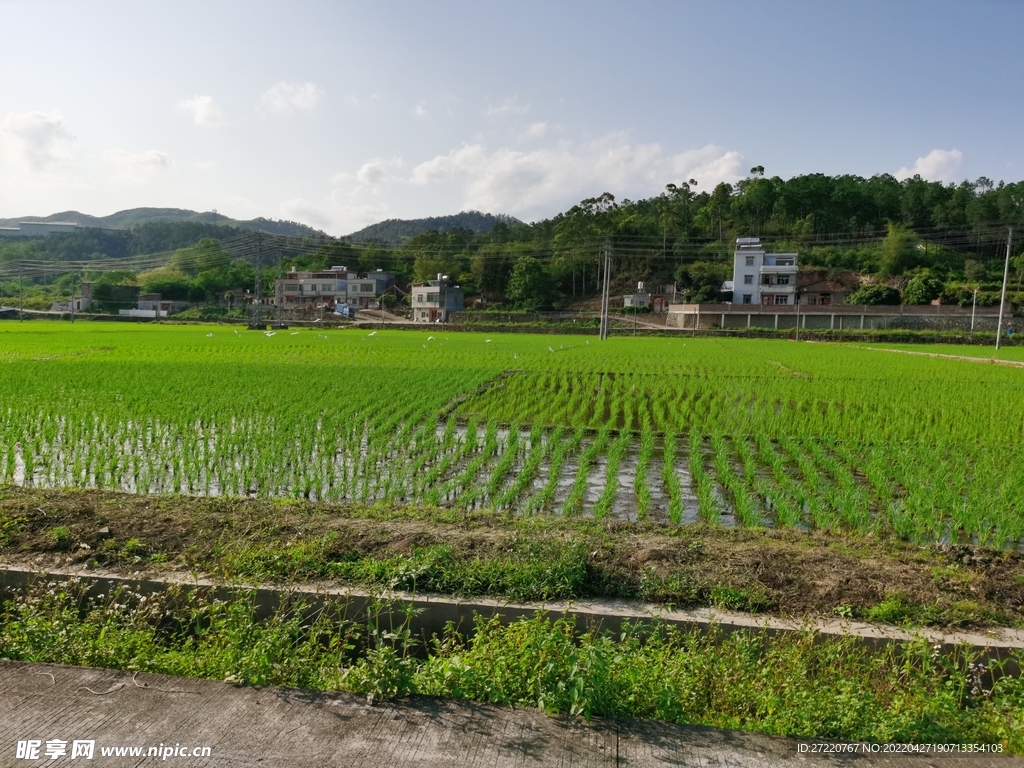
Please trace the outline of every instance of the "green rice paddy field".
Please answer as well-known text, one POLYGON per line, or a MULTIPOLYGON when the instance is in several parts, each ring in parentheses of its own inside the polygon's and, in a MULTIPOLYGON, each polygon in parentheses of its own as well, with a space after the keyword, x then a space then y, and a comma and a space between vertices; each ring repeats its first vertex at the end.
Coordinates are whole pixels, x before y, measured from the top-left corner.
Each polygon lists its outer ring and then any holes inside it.
MULTIPOLYGON (((579 336, 475 334, 425 331, 293 330, 263 333, 225 327, 7 322, 0 325, 0 485, 104 488, 140 493, 173 493, 423 504, 541 514, 746 526, 875 531, 918 542, 959 541, 1018 547, 1024 533, 1024 368, 900 354, 858 346, 747 339, 617 338, 602 342, 579 336)), ((945 347, 933 351, 983 357, 988 351, 945 347)))

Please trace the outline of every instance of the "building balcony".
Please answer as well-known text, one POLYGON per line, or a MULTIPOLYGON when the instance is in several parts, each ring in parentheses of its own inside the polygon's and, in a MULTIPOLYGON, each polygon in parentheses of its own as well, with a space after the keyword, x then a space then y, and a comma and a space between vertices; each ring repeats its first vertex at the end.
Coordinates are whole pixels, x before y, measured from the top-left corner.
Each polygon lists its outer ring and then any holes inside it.
POLYGON ((776 284, 767 285, 766 283, 759 286, 759 292, 762 294, 793 294, 796 290, 795 284, 782 285, 776 284))
POLYGON ((798 267, 796 264, 787 266, 765 265, 761 266, 759 270, 760 274, 796 274, 798 271, 798 267))

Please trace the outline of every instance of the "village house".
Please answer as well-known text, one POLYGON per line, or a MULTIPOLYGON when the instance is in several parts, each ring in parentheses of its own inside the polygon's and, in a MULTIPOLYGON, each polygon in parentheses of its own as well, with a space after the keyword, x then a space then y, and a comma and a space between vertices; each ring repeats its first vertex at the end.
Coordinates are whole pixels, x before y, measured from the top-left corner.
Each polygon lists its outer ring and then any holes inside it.
POLYGON ((329 269, 317 271, 298 271, 293 268, 286 276, 275 281, 275 304, 282 309, 312 309, 345 304, 348 300, 348 280, 357 279, 357 274, 342 266, 333 266, 329 269))
POLYGON ((86 312, 91 309, 92 299, 92 282, 82 282, 80 286, 80 295, 72 297, 68 300, 51 303, 50 312, 86 312))
POLYGON ((733 304, 782 305, 794 305, 796 297, 798 267, 796 253, 766 253, 757 237, 737 238, 734 256, 733 280, 724 282, 722 292, 733 292, 733 304))
POLYGON ((394 281, 394 275, 380 270, 369 273, 365 278, 359 278, 356 273, 343 266, 333 266, 329 269, 316 271, 300 271, 293 269, 284 277, 275 281, 275 305, 284 309, 315 309, 345 305, 357 308, 375 308, 379 298, 394 281))
POLYGON ((414 321, 423 323, 446 322, 449 313, 460 311, 464 308, 464 297, 463 290, 458 286, 451 286, 448 276, 438 274, 437 279, 422 283, 413 285, 411 293, 411 303, 414 321))

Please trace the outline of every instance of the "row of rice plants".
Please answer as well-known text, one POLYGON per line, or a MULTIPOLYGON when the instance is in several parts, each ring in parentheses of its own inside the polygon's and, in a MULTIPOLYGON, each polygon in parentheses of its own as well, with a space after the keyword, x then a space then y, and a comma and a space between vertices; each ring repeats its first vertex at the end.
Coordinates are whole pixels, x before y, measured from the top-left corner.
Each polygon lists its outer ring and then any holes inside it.
POLYGON ((633 441, 633 434, 623 430, 617 438, 611 442, 608 450, 605 477, 605 484, 601 494, 594 506, 592 512, 595 519, 600 520, 607 516, 611 510, 619 490, 619 468, 623 457, 633 441))
POLYGON ((562 514, 567 515, 576 515, 581 513, 584 495, 587 489, 587 480, 589 476, 591 467, 595 460, 604 450, 608 442, 609 432, 606 427, 598 433, 590 444, 580 453, 573 484, 563 505, 562 514))

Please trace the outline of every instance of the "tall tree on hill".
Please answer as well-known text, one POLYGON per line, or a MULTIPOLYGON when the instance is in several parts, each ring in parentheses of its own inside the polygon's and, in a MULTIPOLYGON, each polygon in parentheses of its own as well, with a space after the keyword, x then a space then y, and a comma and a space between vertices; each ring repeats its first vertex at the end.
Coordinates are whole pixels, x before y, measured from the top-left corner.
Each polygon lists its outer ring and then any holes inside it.
POLYGON ((749 235, 758 236, 764 233, 767 224, 773 213, 778 194, 778 188, 784 183, 780 177, 765 179, 763 166, 755 166, 751 171, 751 176, 737 183, 731 206, 737 230, 749 235))
POLYGON ((542 264, 539 260, 531 256, 522 256, 516 261, 510 276, 506 293, 508 299, 514 304, 517 309, 535 310, 545 307, 550 303, 551 291, 550 287, 551 281, 542 264))
POLYGON ((724 238, 724 231, 726 218, 731 211, 731 200, 733 192, 733 186, 721 181, 714 189, 706 206, 703 210, 705 212, 704 223, 717 233, 717 238, 721 243, 724 238))
POLYGON ((893 224, 889 223, 888 232, 883 244, 883 253, 879 276, 885 278, 903 274, 914 267, 922 265, 922 256, 919 247, 919 239, 913 231, 901 224, 893 224))

